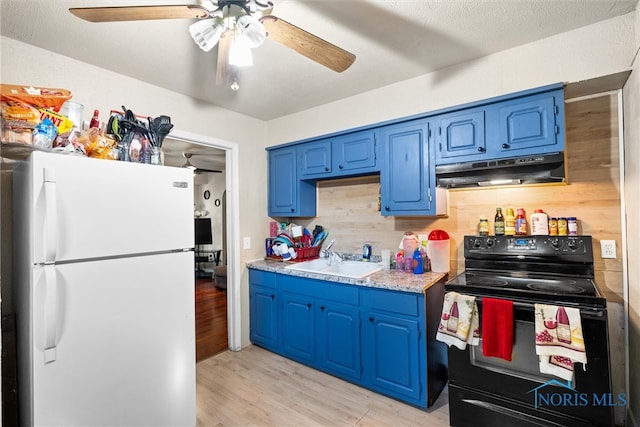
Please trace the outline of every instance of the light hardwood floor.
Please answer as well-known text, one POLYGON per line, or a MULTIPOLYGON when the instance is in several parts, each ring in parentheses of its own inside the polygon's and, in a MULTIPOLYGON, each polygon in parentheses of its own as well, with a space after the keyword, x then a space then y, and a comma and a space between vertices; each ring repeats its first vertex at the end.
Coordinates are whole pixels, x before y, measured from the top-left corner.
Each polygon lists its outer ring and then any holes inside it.
POLYGON ((449 426, 448 396, 445 390, 430 410, 421 410, 354 385, 287 359, 255 346, 249 346, 238 352, 226 351, 197 363, 197 427, 263 426, 292 427, 317 426, 428 426, 439 427, 449 426))

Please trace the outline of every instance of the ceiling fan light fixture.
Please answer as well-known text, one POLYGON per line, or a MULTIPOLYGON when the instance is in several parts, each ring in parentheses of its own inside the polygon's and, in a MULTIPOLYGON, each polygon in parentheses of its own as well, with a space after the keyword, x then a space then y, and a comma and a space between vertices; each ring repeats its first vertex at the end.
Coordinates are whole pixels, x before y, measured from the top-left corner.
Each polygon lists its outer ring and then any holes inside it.
POLYGON ((189 30, 192 37, 195 42, 203 51, 208 52, 215 46, 226 29, 224 22, 221 17, 215 16, 212 18, 199 20, 189 26, 189 30))
POLYGON ((251 49, 248 44, 246 38, 242 35, 235 32, 232 40, 229 52, 229 64, 240 67, 252 66, 253 64, 251 49))
POLYGON ((264 25, 259 20, 252 16, 247 14, 243 14, 238 17, 236 21, 237 33, 246 40, 245 41, 250 48, 256 48, 263 44, 267 35, 264 25))

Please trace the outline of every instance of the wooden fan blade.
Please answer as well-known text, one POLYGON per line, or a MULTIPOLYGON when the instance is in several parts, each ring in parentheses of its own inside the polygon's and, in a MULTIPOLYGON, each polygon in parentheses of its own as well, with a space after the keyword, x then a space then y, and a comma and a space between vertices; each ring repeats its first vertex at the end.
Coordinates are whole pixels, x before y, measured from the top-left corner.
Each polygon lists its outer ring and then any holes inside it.
POLYGON ((216 85, 227 84, 231 84, 234 80, 234 78, 237 79, 238 67, 229 64, 229 54, 232 41, 233 33, 231 30, 227 30, 222 35, 218 43, 218 53, 216 75, 216 85))
POLYGON ((147 20, 169 19, 192 18, 190 19, 210 17, 210 11, 203 7, 198 5, 157 5, 153 6, 129 6, 107 7, 71 8, 68 10, 76 16, 82 19, 92 22, 107 22, 124 21, 147 20))
POLYGON ((294 25, 275 16, 265 16, 260 19, 264 26, 267 32, 267 37, 283 45, 292 49, 306 57, 337 72, 342 72, 351 66, 357 56, 324 40, 294 25))

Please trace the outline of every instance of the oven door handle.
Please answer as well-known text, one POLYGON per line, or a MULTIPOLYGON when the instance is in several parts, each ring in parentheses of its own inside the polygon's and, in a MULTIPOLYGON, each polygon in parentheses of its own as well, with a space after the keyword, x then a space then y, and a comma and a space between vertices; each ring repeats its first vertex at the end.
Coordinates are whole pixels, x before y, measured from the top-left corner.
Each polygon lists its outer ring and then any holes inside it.
MULTIPOLYGON (((603 319, 606 315, 606 308, 579 307, 575 307, 572 305, 563 305, 566 307, 579 308, 581 317, 586 317, 594 319, 603 319)), ((526 303, 512 300, 514 308, 522 309, 533 312, 535 309, 535 305, 531 303, 526 303)), ((483 297, 476 297, 476 301, 481 302, 483 297)))

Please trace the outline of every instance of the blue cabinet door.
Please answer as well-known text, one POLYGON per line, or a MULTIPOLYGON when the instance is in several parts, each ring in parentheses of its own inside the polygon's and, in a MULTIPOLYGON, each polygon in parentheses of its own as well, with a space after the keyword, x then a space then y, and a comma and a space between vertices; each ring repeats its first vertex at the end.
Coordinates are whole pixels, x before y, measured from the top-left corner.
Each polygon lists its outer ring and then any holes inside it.
POLYGON ((286 216, 296 212, 297 198, 296 183, 297 179, 296 168, 296 152, 294 148, 285 148, 269 151, 269 167, 268 171, 269 199, 269 216, 286 216))
POLYGON ((453 163, 463 161, 468 161, 485 156, 487 149, 486 145, 485 122, 485 112, 483 108, 459 111, 439 116, 437 128, 437 141, 436 164, 453 163))
POLYGON ((326 371, 342 377, 346 377, 356 381, 360 379, 361 375, 360 344, 360 328, 359 309, 326 302, 318 302, 318 312, 319 316, 318 327, 318 335, 319 339, 318 348, 319 353, 318 360, 321 367, 326 371))
POLYGON ((348 174, 349 175, 373 172, 378 170, 376 166, 376 154, 375 133, 371 130, 366 130, 335 137, 333 141, 333 169, 335 174, 340 175, 348 174))
POLYGON ((434 160, 429 141, 429 121, 423 120, 413 121, 385 127, 380 130, 380 140, 383 146, 383 157, 384 165, 381 169, 380 175, 381 185, 381 201, 382 215, 433 215, 435 211, 435 204, 433 198, 435 191, 435 173, 434 160))
POLYGON ((497 148, 501 157, 507 157, 532 154, 539 154, 564 151, 564 101, 563 90, 553 92, 511 100, 494 106, 498 111, 498 129, 497 148))
POLYGON ((378 312, 371 311, 367 320, 368 325, 366 330, 367 338, 366 346, 370 351, 367 360, 367 378, 369 386, 373 389, 400 399, 420 403, 422 391, 421 386, 421 378, 419 358, 421 353, 419 349, 420 336, 419 321, 378 312))
POLYGON ((278 341, 277 328, 277 315, 276 294, 275 289, 271 289, 259 286, 252 285, 250 288, 250 339, 252 343, 274 350, 277 348, 278 341))
POLYGON ((282 347, 284 355, 289 357, 315 365, 316 359, 316 348, 315 346, 316 334, 313 298, 302 295, 287 293, 282 293, 283 304, 282 309, 282 321, 281 325, 282 329, 282 347))
POLYGON ((297 168, 297 159, 295 146, 268 151, 268 215, 274 217, 310 217, 316 215, 316 188, 315 181, 310 181, 298 179, 297 168))
POLYGON ((302 144, 297 147, 298 152, 298 156, 300 160, 300 174, 301 178, 316 178, 331 174, 332 170, 332 143, 330 139, 316 141, 302 144))

